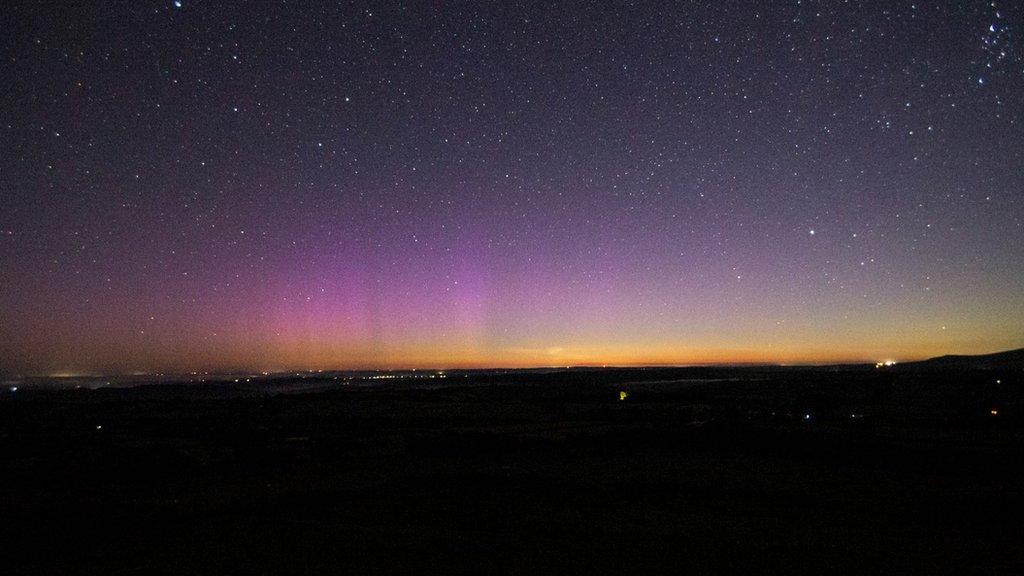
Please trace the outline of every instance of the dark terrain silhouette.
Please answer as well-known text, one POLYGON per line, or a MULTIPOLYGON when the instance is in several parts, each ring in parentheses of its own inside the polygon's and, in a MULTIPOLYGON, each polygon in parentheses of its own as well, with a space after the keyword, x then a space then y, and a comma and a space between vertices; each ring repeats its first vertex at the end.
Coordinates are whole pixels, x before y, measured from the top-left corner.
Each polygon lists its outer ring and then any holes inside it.
POLYGON ((380 573, 413 574, 662 573, 1021 574, 1020 535, 1024 441, 1022 373, 1011 364, 962 371, 934 360, 913 370, 860 367, 640 369, 452 372, 445 379, 334 380, 335 376, 277 377, 260 381, 92 389, 5 391, 0 399, 0 510, 5 574, 127 574, 380 573))
POLYGON ((983 355, 946 355, 918 362, 914 362, 898 365, 902 368, 915 368, 958 369, 962 370, 967 369, 987 370, 996 369, 1012 369, 1019 370, 1024 369, 1024 348, 1015 350, 983 355))

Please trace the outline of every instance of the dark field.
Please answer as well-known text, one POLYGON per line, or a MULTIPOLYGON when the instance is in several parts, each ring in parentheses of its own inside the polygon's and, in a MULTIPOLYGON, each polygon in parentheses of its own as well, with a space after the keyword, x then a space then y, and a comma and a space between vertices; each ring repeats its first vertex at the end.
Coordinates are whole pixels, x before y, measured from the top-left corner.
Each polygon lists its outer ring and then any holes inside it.
POLYGON ((1024 574, 1024 399, 1019 371, 752 369, 670 369, 452 374, 438 381, 336 382, 314 378, 246 384, 166 385, 94 390, 4 390, 0 398, 0 565, 6 574, 108 574, 397 573, 404 574, 665 573, 1024 574), (321 383, 331 389, 302 392, 321 383))

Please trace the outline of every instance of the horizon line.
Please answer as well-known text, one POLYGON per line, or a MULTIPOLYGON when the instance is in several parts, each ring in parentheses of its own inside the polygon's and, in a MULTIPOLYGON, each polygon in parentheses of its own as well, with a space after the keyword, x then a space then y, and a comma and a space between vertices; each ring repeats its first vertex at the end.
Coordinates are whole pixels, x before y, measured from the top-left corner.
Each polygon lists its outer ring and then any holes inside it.
POLYGON ((970 357, 981 357, 1024 350, 1020 347, 979 354, 955 354, 949 353, 933 356, 899 359, 892 357, 879 360, 855 359, 836 360, 820 362, 757 362, 661 363, 597 363, 530 365, 429 366, 424 365, 380 367, 288 368, 269 368, 257 369, 237 367, 231 368, 132 370, 105 371, 89 370, 64 370, 45 372, 5 370, 0 369, 0 376, 7 378, 78 378, 171 376, 236 376, 243 375, 261 377, 290 374, 298 375, 322 373, 372 372, 459 372, 508 370, 513 371, 593 369, 625 369, 744 368, 769 367, 784 368, 889 365, 913 363, 951 356, 970 357))

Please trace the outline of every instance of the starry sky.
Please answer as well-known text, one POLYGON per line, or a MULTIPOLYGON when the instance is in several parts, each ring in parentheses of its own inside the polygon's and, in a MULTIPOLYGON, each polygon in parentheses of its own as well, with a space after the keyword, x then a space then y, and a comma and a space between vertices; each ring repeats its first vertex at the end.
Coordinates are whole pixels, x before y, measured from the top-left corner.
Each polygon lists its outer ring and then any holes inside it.
POLYGON ((0 69, 0 370, 42 373, 781 362, 786 363, 919 358, 944 353, 979 353, 1024 346, 1024 10, 1018 2, 835 1, 699 2, 259 2, 18 2, 5 6, 0 69))

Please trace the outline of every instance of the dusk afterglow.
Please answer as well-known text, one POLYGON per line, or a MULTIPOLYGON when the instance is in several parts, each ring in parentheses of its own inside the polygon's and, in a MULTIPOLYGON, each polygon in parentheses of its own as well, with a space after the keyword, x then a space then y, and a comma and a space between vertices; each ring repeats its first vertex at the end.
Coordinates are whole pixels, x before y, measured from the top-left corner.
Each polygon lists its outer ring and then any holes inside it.
POLYGON ((975 354, 1024 346, 1024 205, 1024 9, 1016 3, 779 2, 699 6, 664 3, 348 3, 303 10, 289 3, 184 2, 36 4, 7 13, 1 67, 6 86, 0 99, 0 370, 39 374, 177 371, 905 361, 948 353, 975 354))

